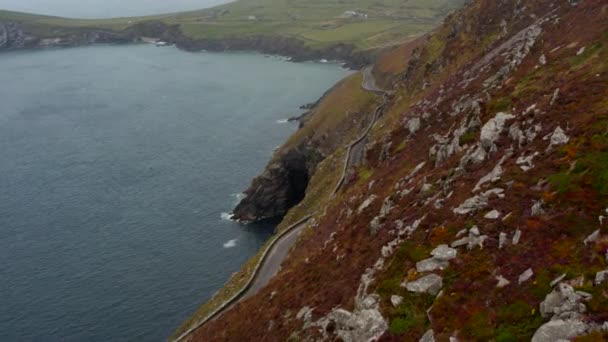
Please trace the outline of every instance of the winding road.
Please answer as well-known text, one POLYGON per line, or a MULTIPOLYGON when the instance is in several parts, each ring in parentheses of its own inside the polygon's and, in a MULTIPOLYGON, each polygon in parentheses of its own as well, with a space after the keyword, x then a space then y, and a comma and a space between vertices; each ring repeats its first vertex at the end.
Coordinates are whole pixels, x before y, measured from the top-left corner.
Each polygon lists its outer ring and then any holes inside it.
MULTIPOLYGON (((229 310, 241 300, 248 298, 254 295, 270 281, 279 271, 282 263, 295 243, 302 230, 307 226, 307 222, 316 214, 312 213, 298 222, 284 230, 262 257, 261 261, 247 285, 219 308, 204 319, 200 321, 173 341, 178 342, 183 340, 196 330, 206 323, 217 318, 223 313, 229 310)), ((387 101, 386 92, 378 87, 372 74, 372 67, 367 67, 362 70, 363 79, 362 84, 362 88, 368 91, 383 95, 383 102, 375 110, 371 123, 364 133, 349 146, 345 160, 342 176, 335 189, 334 194, 338 192, 344 183, 348 169, 354 165, 358 165, 362 162, 366 143, 367 143, 367 136, 375 124, 381 113, 387 101)))

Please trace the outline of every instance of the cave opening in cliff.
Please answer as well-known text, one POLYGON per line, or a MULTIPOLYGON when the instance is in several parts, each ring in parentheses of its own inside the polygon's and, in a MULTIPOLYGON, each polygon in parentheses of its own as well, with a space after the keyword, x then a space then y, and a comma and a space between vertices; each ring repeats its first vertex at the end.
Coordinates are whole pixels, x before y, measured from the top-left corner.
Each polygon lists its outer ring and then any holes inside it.
POLYGON ((288 175, 289 189, 287 195, 287 207, 290 208, 298 204, 304 199, 308 185, 309 181, 309 177, 308 170, 304 167, 302 168, 295 168, 289 170, 288 175))

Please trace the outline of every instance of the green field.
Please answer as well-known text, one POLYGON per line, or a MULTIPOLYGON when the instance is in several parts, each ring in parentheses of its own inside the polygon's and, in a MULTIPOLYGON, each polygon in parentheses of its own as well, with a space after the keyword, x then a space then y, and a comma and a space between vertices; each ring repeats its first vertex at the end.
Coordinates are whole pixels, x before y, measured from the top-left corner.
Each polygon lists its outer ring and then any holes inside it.
POLYGON ((194 39, 220 39, 253 36, 280 36, 294 38, 304 41, 311 48, 322 48, 338 43, 351 43, 358 49, 374 48, 402 41, 432 29, 446 14, 463 4, 464 0, 285 0, 240 0, 235 2, 202 10, 154 16, 88 20, 43 16, 4 11, 0 11, 0 21, 15 21, 20 23, 30 32, 40 37, 54 37, 62 32, 84 28, 100 28, 118 31, 125 29, 134 24, 158 19, 168 24, 177 24, 186 35, 194 39))

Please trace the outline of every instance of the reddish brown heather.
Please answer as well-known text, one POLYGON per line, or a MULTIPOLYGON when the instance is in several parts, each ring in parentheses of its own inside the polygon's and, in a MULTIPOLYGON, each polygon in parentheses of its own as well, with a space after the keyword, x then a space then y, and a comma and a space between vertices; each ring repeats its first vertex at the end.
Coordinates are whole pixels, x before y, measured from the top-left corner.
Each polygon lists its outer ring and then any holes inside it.
POLYGON ((538 312, 538 305, 550 291, 549 282, 564 272, 570 280, 582 276, 579 288, 592 293, 588 319, 602 322, 608 318, 608 288, 590 286, 596 272, 606 268, 607 239, 586 247, 581 241, 599 227, 598 217, 608 205, 608 6, 604 0, 585 0, 573 7, 566 1, 532 0, 523 2, 513 1, 478 0, 452 15, 432 35, 391 51, 379 59, 381 73, 395 72, 392 97, 383 119, 373 132, 375 140, 369 144, 365 164, 359 172, 371 172, 371 177, 365 181, 355 178, 332 200, 321 207, 324 212, 315 228, 305 232, 276 277, 261 291, 195 332, 192 341, 287 341, 295 331, 301 336, 319 336, 316 327, 303 331, 303 322, 294 317, 304 305, 313 308, 314 321, 338 306, 351 311, 361 274, 379 258, 381 247, 393 238, 389 233, 400 219, 408 224, 427 215, 421 225, 401 249, 390 258, 370 289, 382 295, 383 314, 392 322, 418 316, 423 318, 404 330, 393 324, 381 339, 387 341, 415 341, 429 328, 433 328, 437 340, 444 341, 456 331, 462 340, 527 340, 543 322, 538 312), (463 115, 450 116, 454 106, 463 95, 480 95, 482 125, 500 111, 511 112, 517 117, 508 124, 532 119, 543 126, 536 139, 515 152, 503 165, 504 173, 495 185, 505 189, 505 199, 492 198, 487 209, 465 215, 456 215, 451 211, 473 195, 471 191, 479 180, 491 171, 513 142, 505 133, 497 142, 497 152, 480 164, 468 165, 450 186, 453 193, 439 210, 422 203, 438 191, 437 184, 449 178, 465 152, 459 152, 434 167, 428 150, 434 143, 433 134, 445 135, 462 121, 463 115), (433 300, 428 320, 419 299, 397 285, 413 275, 416 260, 428 257, 428 252, 438 245, 454 241, 457 231, 476 225, 488 238, 483 249, 459 249, 458 256, 442 274, 444 281, 443 295, 433 300), (521 30, 549 15, 557 17, 542 25, 543 31, 527 56, 499 88, 485 89, 482 83, 503 66, 496 61, 465 88, 465 75, 481 58, 521 30), (395 200, 395 208, 383 219, 384 225, 377 235, 370 235, 369 225, 388 195, 395 200), (411 180, 415 190, 403 198, 395 195, 395 184, 423 161, 428 165, 411 180), (559 126, 570 136, 569 144, 544 152, 550 142, 542 139, 559 126), (402 121, 428 110, 431 116, 411 138, 402 121), (413 304, 408 317, 390 307, 390 294, 400 294, 413 304), (498 233, 507 233, 510 239, 518 228, 522 233, 521 243, 498 250, 498 233), (516 163, 517 156, 539 152, 530 171, 524 173, 516 163), (487 220, 482 217, 492 208, 511 216, 506 220, 487 220), (517 278, 529 267, 535 272, 531 281, 518 285, 517 278), (387 159, 379 160, 387 136, 393 142, 387 159), (358 214, 357 207, 373 193, 378 199, 358 214), (508 278, 512 284, 502 289, 496 288, 496 275, 508 278), (543 200, 543 214, 533 217, 531 209, 535 202, 543 200), (433 184, 431 191, 422 192, 419 186, 424 183, 433 184), (538 111, 524 115, 525 110, 534 104, 538 111), (560 96, 550 105, 556 88, 560 96), (542 55, 547 59, 546 66, 538 63, 542 55), (436 107, 425 105, 424 99, 432 104, 440 100, 436 107), (503 19, 508 34, 502 34, 503 19))

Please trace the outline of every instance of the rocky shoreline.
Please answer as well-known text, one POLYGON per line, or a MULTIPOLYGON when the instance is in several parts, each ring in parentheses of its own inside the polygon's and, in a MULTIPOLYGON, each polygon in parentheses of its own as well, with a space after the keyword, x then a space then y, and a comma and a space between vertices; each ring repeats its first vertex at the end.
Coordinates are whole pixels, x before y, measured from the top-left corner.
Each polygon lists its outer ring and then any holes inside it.
POLYGON ((191 52, 206 51, 218 52, 231 51, 253 51, 266 54, 280 55, 288 57, 295 62, 299 62, 324 59, 344 61, 347 68, 358 69, 371 63, 376 55, 376 51, 355 51, 354 46, 347 44, 336 44, 326 48, 317 50, 306 46, 304 42, 293 38, 276 36, 256 36, 239 38, 213 39, 193 39, 183 34, 178 25, 168 25, 159 21, 152 21, 135 24, 121 31, 114 31, 96 28, 63 28, 56 30, 46 36, 32 34, 27 27, 17 22, 0 22, 0 52, 4 51, 56 47, 73 47, 97 44, 124 44, 142 42, 144 37, 158 39, 170 44, 174 44, 180 49, 191 52))

